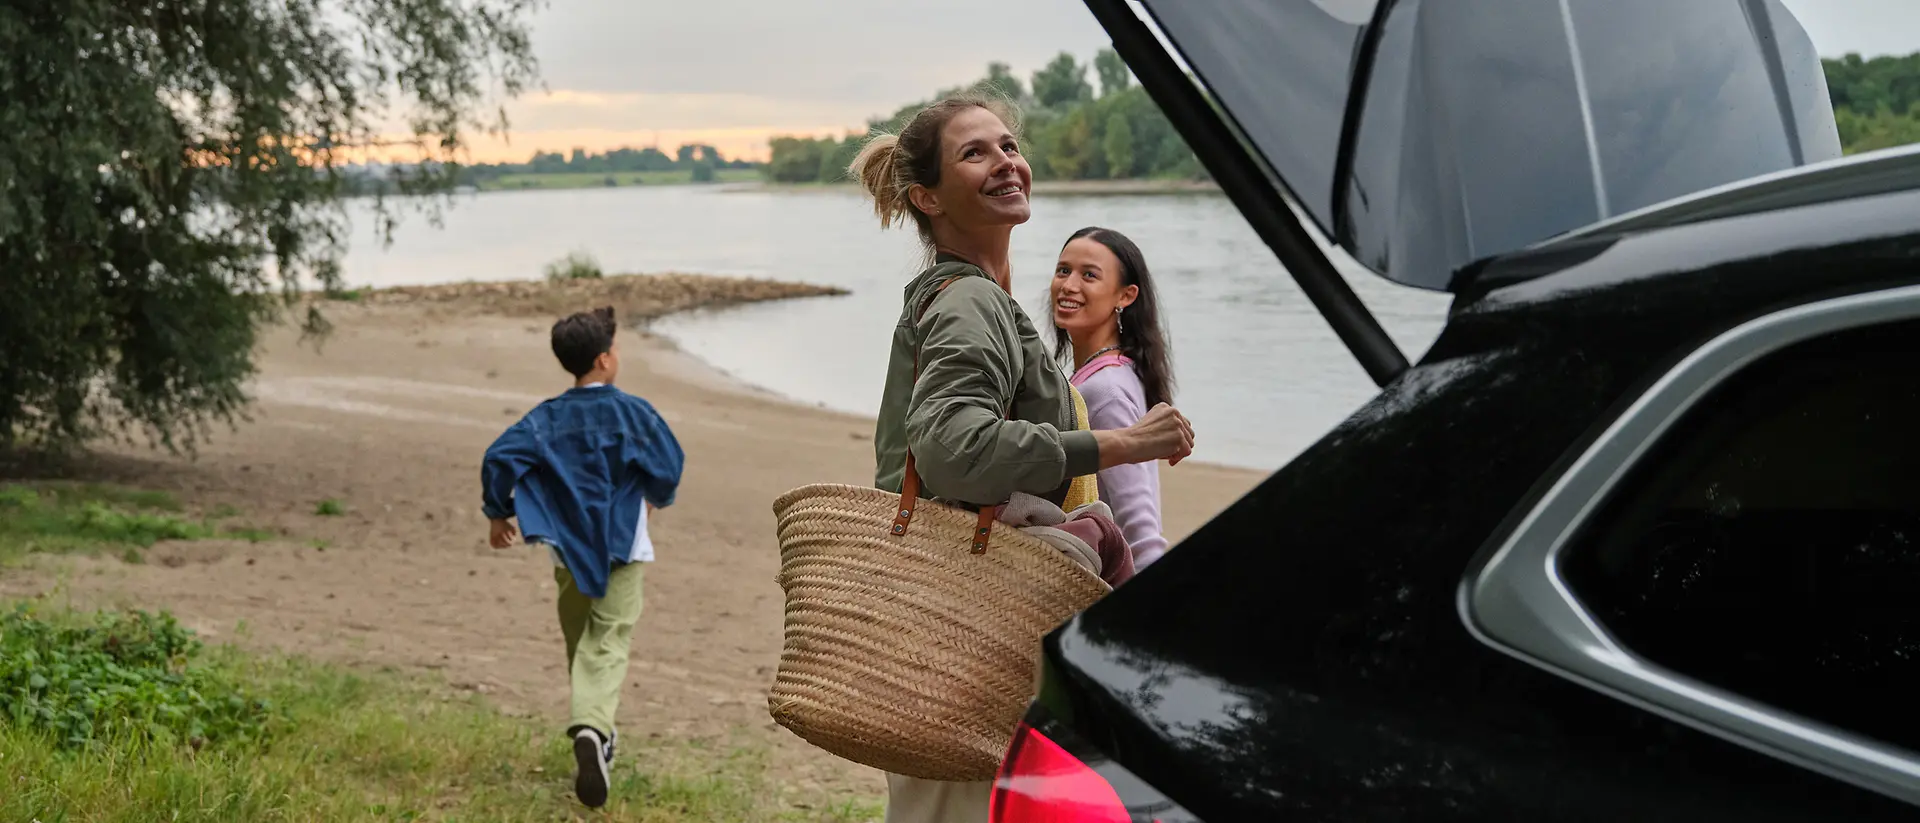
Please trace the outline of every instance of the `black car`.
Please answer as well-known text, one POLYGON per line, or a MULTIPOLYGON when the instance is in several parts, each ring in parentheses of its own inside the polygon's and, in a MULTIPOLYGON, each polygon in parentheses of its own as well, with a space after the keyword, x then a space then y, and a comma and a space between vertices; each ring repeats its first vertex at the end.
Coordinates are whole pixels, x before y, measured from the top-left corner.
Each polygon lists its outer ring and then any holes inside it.
POLYGON ((1037 698, 1009 750, 994 800, 995 821, 1871 821, 1920 819, 1920 152, 1904 149, 1842 159, 1821 65, 1803 28, 1776 0, 1087 0, 1119 51, 1247 218, 1383 389, 1371 402, 1139 576, 1047 637, 1037 698), (1446 329, 1411 368, 1330 261, 1337 257, 1404 285, 1454 294, 1446 329))

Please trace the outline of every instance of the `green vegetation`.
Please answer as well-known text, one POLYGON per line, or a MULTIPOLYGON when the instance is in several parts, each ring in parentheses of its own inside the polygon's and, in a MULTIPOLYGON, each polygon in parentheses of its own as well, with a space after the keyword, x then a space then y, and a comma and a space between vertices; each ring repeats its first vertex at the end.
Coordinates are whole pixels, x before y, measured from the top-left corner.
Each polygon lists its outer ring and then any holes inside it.
POLYGON ((170 615, 102 614, 90 620, 46 621, 22 604, 0 618, 0 722, 21 733, 36 733, 47 743, 69 749, 107 741, 138 747, 201 746, 263 738, 271 715, 271 705, 250 697, 237 680, 195 662, 202 645, 170 615))
MULTIPOLYGON (((990 64, 986 76, 965 88, 997 94, 1019 104, 1024 120, 1022 148, 1038 180, 1204 179, 1204 169, 1144 90, 1132 83, 1123 61, 1109 49, 1099 52, 1092 65, 1099 80, 1098 96, 1087 78, 1087 67, 1065 52, 1032 75, 1030 86, 1024 86, 1003 62, 990 64)), ((890 116, 870 120, 866 132, 837 138, 773 137, 766 177, 780 183, 835 182, 846 180, 846 168, 868 135, 897 131, 930 100, 906 104, 890 116)), ((935 94, 934 100, 961 89, 947 89, 935 94)))
POLYGON ((1830 95, 1843 148, 1849 154, 1920 142, 1920 53, 1904 56, 1883 56, 1867 59, 1855 54, 1823 61, 1830 95))
POLYGON ((598 261, 589 253, 577 251, 568 254, 559 260, 549 263, 545 268, 545 277, 549 283, 559 283, 572 280, 591 279, 596 280, 604 278, 604 273, 598 261))
MULTIPOLYGON (((54 821, 220 820, 236 821, 569 820, 582 811, 571 795, 572 758, 563 736, 548 728, 503 716, 474 698, 454 699, 397 675, 360 673, 293 660, 248 657, 229 648, 206 649, 170 617, 135 613, 48 617, 23 608, 0 620, 0 806, 0 819, 54 821)), ((661 823, 724 821, 877 821, 878 804, 855 801, 827 813, 802 815, 778 810, 764 755, 754 748, 624 741, 613 771, 612 800, 598 820, 661 823)))
MULTIPOLYGON (((0 12, 0 120, 0 163, 6 182, 0 198, 0 448, 22 444, 58 449, 104 436, 143 435, 162 446, 191 448, 212 422, 231 422, 244 405, 258 327, 281 316, 305 283, 339 284, 349 160, 368 147, 392 144, 388 123, 407 122, 421 163, 390 167, 386 183, 405 195, 439 195, 451 190, 459 155, 473 130, 499 130, 494 101, 516 95, 537 76, 525 19, 541 0, 304 0, 183 6, 170 0, 24 4, 0 12)), ((390 234, 397 204, 383 200, 376 206, 378 229, 390 234)), ((314 308, 306 316, 309 331, 324 331, 324 320, 314 308)), ((409 198, 403 202, 434 210, 443 198, 409 198)))
POLYGON ((460 183, 484 190, 574 188, 731 182, 760 179, 757 165, 746 160, 726 160, 715 147, 704 145, 682 145, 672 157, 656 148, 621 148, 596 154, 577 147, 568 155, 538 150, 527 163, 478 164, 463 166, 457 171, 460 183))
POLYGON ((167 494, 96 485, 0 483, 0 561, 32 553, 86 552, 108 547, 120 549, 122 558, 139 558, 138 550, 164 540, 196 540, 223 536, 258 541, 274 538, 273 533, 241 526, 219 526, 219 517, 200 519, 186 517, 177 501, 167 494))
POLYGON ((699 182, 734 183, 759 181, 763 174, 756 168, 728 168, 715 171, 710 179, 705 181, 696 180, 696 172, 677 170, 626 172, 605 172, 512 173, 475 182, 476 187, 484 191, 511 190, 540 190, 638 186, 681 185, 699 182))
POLYGON ((336 517, 344 515, 345 507, 339 500, 330 498, 321 501, 317 504, 315 512, 316 516, 331 517, 336 517))

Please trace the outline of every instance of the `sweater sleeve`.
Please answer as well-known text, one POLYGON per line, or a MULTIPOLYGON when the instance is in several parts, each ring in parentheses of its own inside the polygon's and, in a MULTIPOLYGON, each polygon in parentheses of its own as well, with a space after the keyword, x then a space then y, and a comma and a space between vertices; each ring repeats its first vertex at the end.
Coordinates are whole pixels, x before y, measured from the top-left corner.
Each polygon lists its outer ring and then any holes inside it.
MULTIPOLYGON (((1098 471, 1098 482, 1101 494, 1110 507, 1133 553, 1136 568, 1141 568, 1157 559, 1168 547, 1161 528, 1158 462, 1150 461, 1145 463, 1125 464, 1098 471)), ((1121 429, 1132 425, 1144 416, 1144 391, 1131 370, 1123 367, 1111 367, 1094 373, 1079 387, 1087 403, 1091 427, 1095 429, 1121 429)))
POLYGON ((1062 432, 1052 425, 1004 418, 1004 407, 1015 394, 1021 349, 1011 304, 993 282, 968 276, 941 292, 920 319, 920 371, 912 392, 906 426, 907 441, 919 473, 933 493, 978 505, 990 505, 1005 500, 1014 490, 1040 494, 1059 487, 1072 473, 1087 474, 1097 468, 1098 454, 1091 432, 1062 432))

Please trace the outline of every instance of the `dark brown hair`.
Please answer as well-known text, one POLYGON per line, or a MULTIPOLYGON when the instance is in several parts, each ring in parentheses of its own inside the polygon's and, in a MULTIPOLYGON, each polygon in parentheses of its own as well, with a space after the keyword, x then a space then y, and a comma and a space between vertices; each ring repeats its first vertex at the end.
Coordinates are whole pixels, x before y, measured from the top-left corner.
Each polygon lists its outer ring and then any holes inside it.
POLYGON ((912 218, 924 243, 931 247, 931 220, 911 203, 908 193, 915 183, 928 188, 936 187, 941 179, 942 137, 945 127, 956 115, 973 108, 982 108, 996 115, 1017 135, 1019 131, 1017 108, 1005 99, 983 91, 970 91, 950 95, 922 109, 896 134, 880 133, 871 137, 850 164, 848 174, 860 182, 872 200, 874 209, 884 229, 912 218))
POLYGON ((617 328, 614 310, 610 305, 587 312, 575 313, 556 322, 551 329, 551 343, 554 354, 566 370, 577 378, 583 377, 594 369, 597 358, 610 350, 617 328))
MULTIPOLYGON (((1132 285, 1139 288, 1135 301, 1120 312, 1120 351, 1130 359, 1144 389, 1146 406, 1150 408, 1162 402, 1171 403, 1175 383, 1172 372, 1170 346, 1160 319, 1157 294, 1143 254, 1131 240, 1117 231, 1100 227, 1086 227, 1072 234, 1065 243, 1084 238, 1100 243, 1115 255, 1123 272, 1121 287, 1132 285)), ((1055 326, 1055 349, 1064 364, 1072 369, 1074 354, 1068 332, 1055 326)))

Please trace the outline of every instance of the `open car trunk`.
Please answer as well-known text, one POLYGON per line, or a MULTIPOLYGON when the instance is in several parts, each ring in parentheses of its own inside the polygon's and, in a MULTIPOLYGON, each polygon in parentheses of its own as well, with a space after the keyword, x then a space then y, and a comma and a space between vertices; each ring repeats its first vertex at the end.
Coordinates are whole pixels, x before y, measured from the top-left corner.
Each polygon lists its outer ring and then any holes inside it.
POLYGON ((1405 359, 1337 273, 1319 236, 1371 272, 1410 287, 1459 291, 1480 263, 1613 216, 1728 183, 1841 156, 1822 66, 1807 33, 1779 0, 1473 0, 1086 0, 1124 58, 1213 175, 1379 385, 1406 368, 1405 359))

